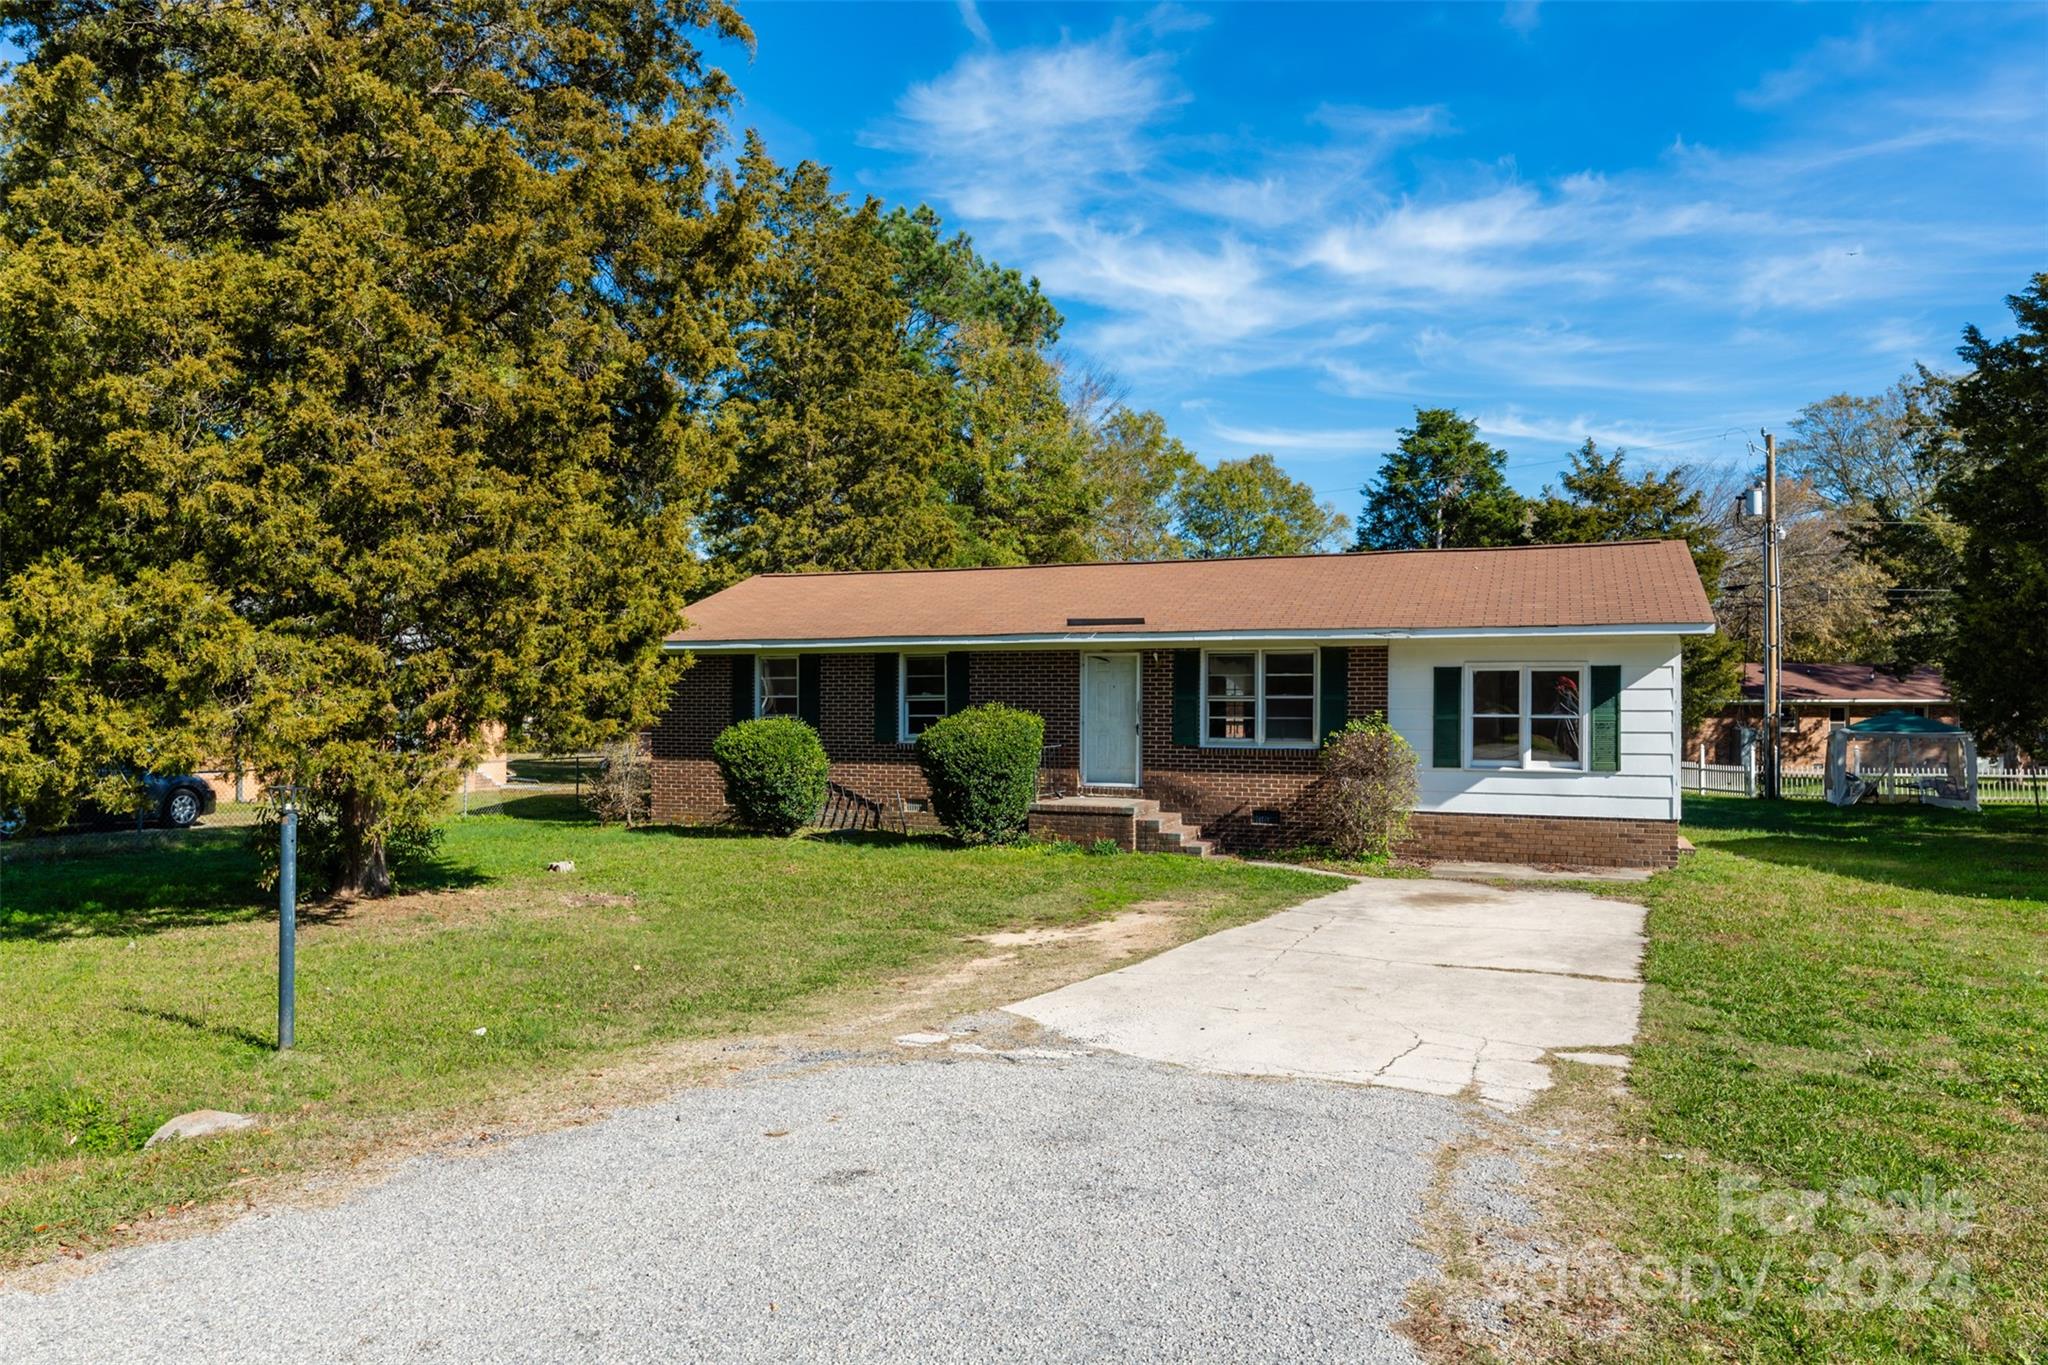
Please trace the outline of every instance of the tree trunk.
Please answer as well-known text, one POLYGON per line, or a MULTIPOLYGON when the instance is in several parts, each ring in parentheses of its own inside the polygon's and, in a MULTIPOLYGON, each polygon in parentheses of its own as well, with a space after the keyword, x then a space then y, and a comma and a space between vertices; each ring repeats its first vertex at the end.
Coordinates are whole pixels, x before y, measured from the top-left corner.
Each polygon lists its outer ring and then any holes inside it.
POLYGON ((384 846, 381 839, 368 839, 357 845, 351 856, 347 876, 348 889, 359 896, 380 897, 391 894, 393 887, 386 863, 384 846))
POLYGON ((383 840, 369 832, 375 813, 370 802, 359 793, 351 791, 342 804, 343 833, 342 840, 345 857, 342 891, 349 894, 373 897, 389 896, 393 888, 387 865, 383 840))

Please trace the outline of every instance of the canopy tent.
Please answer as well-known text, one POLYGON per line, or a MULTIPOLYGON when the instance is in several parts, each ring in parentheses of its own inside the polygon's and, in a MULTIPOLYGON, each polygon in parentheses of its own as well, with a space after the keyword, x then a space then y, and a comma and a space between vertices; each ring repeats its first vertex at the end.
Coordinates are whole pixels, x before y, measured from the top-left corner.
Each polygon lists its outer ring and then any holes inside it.
POLYGON ((1915 802, 1976 811, 1978 806, 1974 739, 1964 728, 1896 709, 1834 730, 1829 737, 1826 774, 1826 797, 1832 803, 1845 806, 1867 800, 1881 802, 1915 802))

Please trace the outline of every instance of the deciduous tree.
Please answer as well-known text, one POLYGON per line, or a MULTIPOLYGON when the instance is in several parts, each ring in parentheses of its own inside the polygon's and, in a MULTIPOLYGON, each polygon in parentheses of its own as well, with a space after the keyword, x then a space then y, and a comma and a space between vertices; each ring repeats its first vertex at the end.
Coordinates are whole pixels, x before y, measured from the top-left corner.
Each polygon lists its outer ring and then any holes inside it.
POLYGON ((1317 501, 1310 487, 1285 475, 1270 454, 1257 454, 1241 460, 1226 460, 1213 467, 1199 468, 1183 480, 1177 494, 1177 531, 1187 554, 1197 558, 1311 553, 1332 548, 1349 528, 1349 521, 1328 504, 1317 501))
POLYGON ((1115 562, 1180 558, 1184 549, 1175 528, 1175 512, 1182 483, 1200 472, 1199 461, 1168 430, 1160 414, 1118 406, 1095 431, 1085 456, 1086 485, 1091 500, 1090 547, 1093 558, 1115 562))

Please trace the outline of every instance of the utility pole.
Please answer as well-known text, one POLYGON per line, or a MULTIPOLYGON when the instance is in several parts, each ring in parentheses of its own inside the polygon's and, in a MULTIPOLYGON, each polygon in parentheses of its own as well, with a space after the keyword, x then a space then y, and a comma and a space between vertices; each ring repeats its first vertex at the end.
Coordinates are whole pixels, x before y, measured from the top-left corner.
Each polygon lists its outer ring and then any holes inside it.
POLYGON ((1766 432, 1763 498, 1764 539, 1763 560, 1765 582, 1764 613, 1764 712, 1765 752, 1764 797, 1777 800, 1781 795, 1780 774, 1781 753, 1780 738, 1782 635, 1781 560, 1776 502, 1777 454, 1774 434, 1766 432))

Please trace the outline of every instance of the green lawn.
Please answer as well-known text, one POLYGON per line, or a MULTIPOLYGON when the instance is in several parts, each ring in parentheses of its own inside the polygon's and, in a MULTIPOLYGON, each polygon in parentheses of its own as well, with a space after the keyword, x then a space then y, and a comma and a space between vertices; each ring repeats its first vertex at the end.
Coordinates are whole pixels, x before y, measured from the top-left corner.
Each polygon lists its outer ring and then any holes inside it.
POLYGON ((1082 922, 1142 901, 1183 901, 1190 934, 1253 917, 1330 889, 1326 878, 1176 856, 1093 856, 1040 849, 961 849, 937 840, 877 836, 779 840, 702 832, 597 828, 564 798, 536 796, 451 824, 425 894, 356 909, 327 923, 310 914, 300 932, 298 1049, 274 1053, 275 912, 253 885, 255 860, 232 832, 134 853, 8 862, 0 918, 0 1264, 105 1241, 114 1226, 171 1204, 215 1199, 249 1175, 321 1167, 373 1146, 380 1126, 459 1119, 468 1108, 656 1043, 776 1028, 818 1002, 980 951, 962 937, 1004 927, 1082 922), (141 1152, 141 1141, 168 1116, 201 1106, 264 1114, 266 1133, 141 1152), (558 858, 574 859, 574 874, 544 872, 558 858))
MULTIPOLYGON (((2040 1359, 2048 1336, 2048 831, 2029 808, 1988 809, 1980 816, 1921 808, 1838 810, 1824 804, 1687 798, 1687 830, 1699 853, 1645 886, 1650 935, 1643 1029, 1616 1145, 1564 1175, 1579 1236, 1611 1239, 1623 1265, 1693 1270, 1691 1303, 1652 1274, 1650 1292, 1619 1296, 1634 1330, 1602 1345, 1574 1338, 1558 1354, 1599 1359, 2040 1359), (1764 1287, 1745 1310, 1745 1284, 1764 1287)), ((1600 1318, 1615 1296, 1595 1291, 1572 1303, 1582 1318, 1600 1318)))

